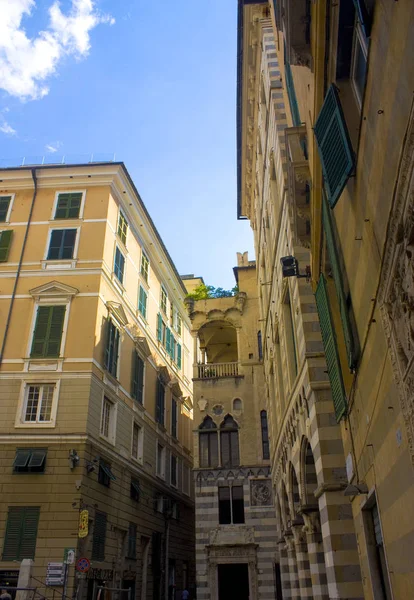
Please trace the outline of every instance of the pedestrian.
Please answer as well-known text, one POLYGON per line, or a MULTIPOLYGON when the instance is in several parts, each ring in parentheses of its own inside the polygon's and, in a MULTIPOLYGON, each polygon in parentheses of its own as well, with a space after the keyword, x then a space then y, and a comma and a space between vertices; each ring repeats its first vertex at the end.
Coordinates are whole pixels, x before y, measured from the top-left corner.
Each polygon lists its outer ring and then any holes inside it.
POLYGON ((182 591, 181 598, 183 600, 189 600, 190 596, 190 595, 187 589, 185 589, 182 591))
POLYGON ((0 600, 12 600, 12 598, 10 594, 7 590, 8 589, 1 589, 0 600))

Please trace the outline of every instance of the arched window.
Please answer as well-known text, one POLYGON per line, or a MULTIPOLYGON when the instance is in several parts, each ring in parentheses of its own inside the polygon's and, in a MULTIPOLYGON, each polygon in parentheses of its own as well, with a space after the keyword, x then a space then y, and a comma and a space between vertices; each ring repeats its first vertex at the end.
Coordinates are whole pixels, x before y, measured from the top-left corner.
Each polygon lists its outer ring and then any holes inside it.
POLYGON ((262 444, 262 449, 263 459, 269 459, 270 457, 269 439, 268 434, 268 430, 267 413, 264 409, 260 413, 261 424, 262 444))
POLYGON ((225 468, 236 467, 240 465, 239 452, 238 426, 231 415, 227 415, 224 419, 220 427, 220 438, 221 460, 221 466, 225 468))
POLYGON ((233 400, 233 410, 240 411, 242 410, 242 400, 239 398, 237 398, 233 400))
POLYGON ((206 416, 199 428, 199 459, 200 467, 218 467, 218 434, 216 425, 210 416, 206 416))

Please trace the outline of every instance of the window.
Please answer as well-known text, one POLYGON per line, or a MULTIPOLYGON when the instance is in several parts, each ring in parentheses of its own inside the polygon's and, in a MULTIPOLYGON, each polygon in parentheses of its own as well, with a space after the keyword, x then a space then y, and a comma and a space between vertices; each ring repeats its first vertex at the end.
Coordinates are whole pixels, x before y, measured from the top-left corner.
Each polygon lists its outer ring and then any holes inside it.
POLYGON ((9 561, 27 559, 34 559, 35 555, 38 525, 40 513, 40 508, 35 506, 25 507, 10 506, 8 510, 8 514, 4 539, 2 561, 9 561))
POLYGON ((227 415, 220 427, 220 438, 221 460, 221 466, 225 468, 239 466, 240 462, 239 457, 238 426, 238 425, 230 415, 227 415))
POLYGON ((177 312, 176 315, 176 324, 175 328, 179 336, 180 335, 181 337, 182 333, 182 319, 181 315, 177 312))
POLYGON ((115 252, 114 267, 114 273, 120 283, 123 283, 124 276, 125 262, 125 258, 120 250, 117 245, 115 252))
POLYGON ((137 525, 133 523, 129 523, 128 532, 128 537, 127 554, 126 556, 131 559, 135 559, 136 557, 136 547, 137 529, 137 525))
POLYGON ((146 319, 147 313, 147 293, 141 285, 139 291, 139 296, 138 309, 144 319, 146 319))
POLYGON ((117 378, 117 370, 119 350, 119 343, 120 335, 119 331, 111 319, 108 319, 107 324, 107 337, 105 353, 105 367, 113 377, 117 378))
POLYGON ((258 331, 257 335, 258 349, 258 354, 259 360, 262 360, 263 358, 263 352, 262 339, 262 335, 261 331, 258 331))
POLYGON ((359 105, 361 108, 366 81, 367 63, 367 39, 360 24, 356 22, 353 44, 353 50, 351 72, 351 78, 354 91, 359 105))
POLYGON ((41 423, 50 422, 52 419, 52 410, 55 388, 55 384, 42 384, 40 385, 27 385, 25 392, 25 398, 24 417, 23 419, 25 423, 41 423))
POLYGON ((101 561, 105 561, 105 545, 106 537, 107 521, 107 517, 106 513, 99 512, 95 512, 95 518, 93 535, 92 552, 92 560, 101 561))
POLYGON ((297 99, 294 84, 293 77, 290 64, 287 60, 286 47, 285 48, 285 85, 288 96, 289 103, 291 111, 292 121, 294 126, 301 126, 301 121, 297 99))
POLYGON ((138 424, 134 422, 133 424, 132 441, 132 448, 131 452, 133 458, 139 461, 142 461, 143 456, 143 430, 138 424))
POLYGON ((144 361, 139 355, 137 351, 134 351, 133 354, 132 377, 131 392, 132 397, 141 404, 143 404, 144 375, 144 361))
POLYGON ((10 217, 9 212, 10 212, 12 196, 0 196, 0 222, 8 222, 10 217))
POLYGON ((164 386, 161 381, 157 378, 156 389, 156 422, 164 426, 165 410, 165 390, 164 386))
POLYGON ((83 195, 82 192, 74 192, 72 193, 62 193, 58 194, 58 196, 54 218, 57 219, 78 219, 83 195))
POLYGON ((130 498, 137 502, 140 500, 140 492, 141 494, 140 484, 138 480, 133 478, 131 478, 130 491, 130 498))
POLYGON ((73 259, 77 232, 77 229, 56 229, 51 231, 47 260, 68 260, 73 259))
POLYGON ((163 286, 161 286, 161 296, 160 307, 164 314, 167 314, 167 293, 163 286))
POLYGON ((100 459, 99 462, 98 479, 98 483, 106 487, 110 487, 110 482, 116 480, 115 476, 112 472, 109 464, 102 459, 100 459))
POLYGON ((154 501, 155 499, 154 506, 156 512, 163 513, 164 511, 164 499, 162 495, 156 495, 154 501))
POLYGON ((13 232, 13 230, 9 230, 0 232, 0 262, 7 262, 9 254, 13 232))
POLYGON ((245 522, 244 517, 244 510, 243 487, 242 485, 234 485, 230 487, 228 486, 218 487, 219 503, 219 524, 241 524, 245 522))
POLYGON ((370 577, 373 591, 373 597, 379 600, 391 600, 392 596, 383 538, 379 513, 375 495, 374 493, 368 500, 362 512, 366 543, 370 577))
POLYGON ((126 244, 128 225, 127 221, 122 211, 119 212, 117 233, 120 239, 124 245, 126 244))
POLYGON ((156 474, 160 477, 164 479, 165 477, 165 454, 166 450, 165 449, 161 444, 157 443, 157 467, 156 474))
POLYGON ((59 357, 60 352, 66 306, 39 306, 37 312, 36 320, 32 342, 31 357, 36 358, 59 357))
POLYGON ((171 435, 175 438, 177 438, 178 412, 177 409, 178 408, 176 399, 172 397, 171 416, 171 435))
POLYGON ((187 465, 183 464, 183 493, 187 495, 191 494, 190 493, 190 469, 187 465))
POLYGON ((32 449, 24 448, 22 449, 17 449, 13 465, 13 473, 43 473, 45 470, 47 451, 47 449, 32 449))
POLYGON ((270 452, 269 443, 268 430, 267 413, 264 409, 260 413, 261 426, 262 440, 262 449, 263 459, 268 460, 270 457, 270 452))
POLYGON ((157 318, 157 340, 165 347, 166 347, 167 339, 167 331, 169 331, 164 321, 163 321, 161 313, 158 313, 157 318))
POLYGON ((177 366, 180 370, 182 367, 182 349, 181 344, 177 343, 177 349, 176 360, 177 366))
POLYGON ((115 404, 104 395, 102 407, 101 421, 100 432, 101 436, 105 438, 112 443, 113 443, 115 435, 115 404))
POLYGON ((141 264, 140 271, 141 275, 148 284, 149 276, 149 260, 145 252, 143 251, 142 250, 141 259, 141 264))
POLYGON ((218 436, 216 424, 214 422, 208 415, 203 421, 199 429, 199 457, 200 467, 214 467, 218 466, 218 436))
POLYGON ((175 487, 177 487, 178 483, 178 461, 176 456, 172 454, 171 455, 171 485, 175 487))
POLYGON ((287 289, 284 301, 282 306, 284 326, 285 341, 285 345, 288 362, 288 366, 291 388, 292 388, 298 372, 297 355, 295 330, 290 293, 289 289, 287 289))

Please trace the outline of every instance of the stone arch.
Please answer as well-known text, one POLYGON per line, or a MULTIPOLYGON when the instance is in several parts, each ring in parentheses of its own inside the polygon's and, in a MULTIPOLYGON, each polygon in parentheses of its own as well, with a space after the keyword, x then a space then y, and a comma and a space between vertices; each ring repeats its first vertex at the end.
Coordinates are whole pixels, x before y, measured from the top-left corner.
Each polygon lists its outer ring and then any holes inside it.
POLYGON ((290 463, 288 476, 289 476, 290 503, 292 511, 292 515, 294 519, 298 518, 300 514, 301 503, 299 485, 295 469, 292 463, 290 463))
POLYGON ((314 494, 318 485, 316 469, 313 452, 309 441, 307 437, 303 436, 301 445, 300 460, 300 478, 302 486, 302 496, 304 504, 317 507, 318 503, 314 494))

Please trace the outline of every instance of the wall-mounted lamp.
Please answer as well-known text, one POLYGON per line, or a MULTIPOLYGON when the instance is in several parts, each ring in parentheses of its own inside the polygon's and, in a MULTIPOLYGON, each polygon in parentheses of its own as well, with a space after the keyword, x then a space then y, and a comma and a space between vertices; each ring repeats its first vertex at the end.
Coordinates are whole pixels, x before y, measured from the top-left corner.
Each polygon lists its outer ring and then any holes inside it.
POLYGON ((80 458, 76 450, 72 449, 69 452, 69 460, 70 468, 73 469, 79 464, 80 458))
POLYGON ((293 256, 287 256, 280 259, 282 267, 282 277, 289 277, 306 278, 309 283, 311 276, 310 266, 308 264, 305 269, 305 274, 299 274, 299 268, 297 259, 293 256))

